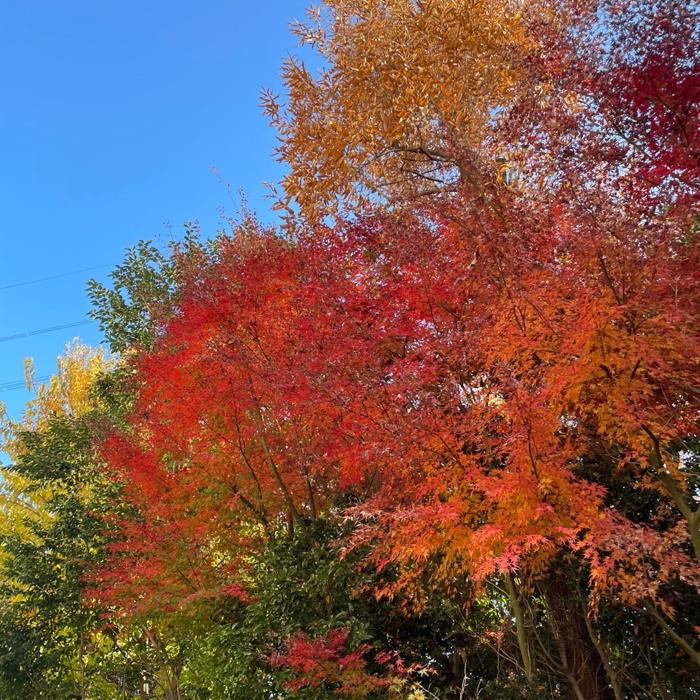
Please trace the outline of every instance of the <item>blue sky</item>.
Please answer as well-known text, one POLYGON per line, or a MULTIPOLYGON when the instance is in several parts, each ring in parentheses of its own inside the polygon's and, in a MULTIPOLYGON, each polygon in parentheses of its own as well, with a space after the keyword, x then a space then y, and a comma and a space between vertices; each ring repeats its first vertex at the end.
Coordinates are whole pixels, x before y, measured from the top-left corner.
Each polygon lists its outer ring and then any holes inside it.
MULTIPOLYGON (((198 220, 206 234, 218 229, 222 210, 235 213, 226 185, 247 192, 249 204, 267 218, 263 181, 277 179, 281 171, 272 154, 276 137, 259 110, 259 92, 265 86, 279 91, 280 62, 298 47, 287 26, 293 18, 302 19, 308 0, 262 0, 256 4, 231 0, 6 0, 1 3, 0 63, 3 67, 0 118, 0 337, 81 320, 89 307, 84 288, 89 275, 105 280, 110 267, 7 290, 2 287, 85 268, 119 263, 126 247, 146 238, 163 242, 180 234, 183 221, 198 220)), ((102 340, 96 327, 89 326, 0 343, 0 383, 22 378, 23 357, 34 356, 38 375, 50 374, 65 343, 76 335, 93 344, 102 340)), ((12 415, 19 415, 28 395, 23 389, 0 394, 12 415)))

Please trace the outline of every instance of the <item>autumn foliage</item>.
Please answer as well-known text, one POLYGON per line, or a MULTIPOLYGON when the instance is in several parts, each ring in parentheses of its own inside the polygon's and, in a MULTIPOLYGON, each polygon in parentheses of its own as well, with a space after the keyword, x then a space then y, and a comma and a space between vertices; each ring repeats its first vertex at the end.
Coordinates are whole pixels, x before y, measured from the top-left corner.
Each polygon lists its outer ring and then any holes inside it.
MULTIPOLYGON (((323 638, 309 639, 303 634, 295 635, 288 643, 286 653, 277 655, 272 659, 273 665, 291 669, 297 677, 289 681, 287 685, 292 691, 307 686, 317 688, 325 684, 330 684, 335 694, 347 697, 365 697, 372 692, 386 688, 389 681, 366 671, 367 662, 364 656, 371 649, 366 645, 361 645, 348 654, 345 649, 349 634, 348 629, 333 629, 323 638)), ((391 657, 384 653, 380 660, 387 662, 391 657)))
MULTIPOLYGON (((671 2, 667 8, 609 6, 612 39, 584 54, 556 22, 544 22, 538 57, 521 92, 512 94, 502 127, 484 142, 484 156, 463 138, 451 143, 458 163, 450 196, 416 200, 409 211, 364 212, 351 223, 305 225, 288 239, 252 225, 221 241, 207 268, 181 262, 181 300, 152 349, 136 359, 139 386, 128 428, 106 442, 104 454, 123 479, 140 516, 124 530, 106 591, 129 599, 128 606, 181 606, 205 596, 233 593, 244 600, 247 558, 282 517, 289 531, 341 508, 354 525, 344 547, 364 550, 365 564, 380 571, 390 563, 399 573, 375 592, 420 606, 433 589, 451 590, 465 581, 476 596, 491 578, 518 575, 524 589, 540 583, 546 592, 563 559, 586 572, 592 609, 604 598, 674 616, 673 586, 699 586, 700 539, 691 478, 684 463, 698 415, 698 254, 694 226, 698 147, 697 76, 691 69, 696 46, 691 28, 676 36, 684 10, 671 2), (613 490, 618 486, 657 493, 656 507, 643 515, 628 510, 613 490), (489 156, 507 140, 513 152, 503 166, 489 156), (641 14, 638 36, 618 17, 622 12, 641 14)), ((386 133, 374 126, 355 90, 382 86, 352 72, 385 67, 371 52, 396 56, 380 43, 417 39, 445 14, 458 18, 447 6, 400 4, 393 8, 366 3, 359 16, 338 4, 329 35, 300 30, 333 59, 333 68, 315 85, 292 63, 287 68, 293 114, 282 127, 283 150, 293 168, 287 192, 305 208, 307 196, 326 203, 328 176, 300 174, 295 157, 309 165, 330 158, 334 178, 353 165, 351 151, 334 156, 335 142, 315 132, 304 105, 313 91, 325 127, 361 108, 368 128, 393 144, 424 132, 404 126, 401 103, 376 107, 387 120, 386 133)), ((421 76, 425 62, 436 72, 406 84, 425 91, 451 84, 434 54, 409 54, 400 60, 421 76)), ((486 7, 508 37, 530 51, 520 16, 501 15, 486 7)), ((499 51, 468 32, 493 32, 473 14, 461 50, 499 51)), ((469 58, 499 75, 493 87, 513 81, 510 68, 490 55, 469 58)), ((429 111, 449 95, 400 97, 435 125, 429 111)), ((580 693, 603 693, 600 680, 572 667, 580 693)), ((452 116, 454 129, 485 119, 486 102, 467 117, 452 116)), ((367 181, 361 178, 332 185, 338 197, 367 181)), ((441 34, 432 36, 449 58, 458 52, 441 34)), ((418 147, 429 156, 439 148, 433 137, 418 147)), ((336 127, 345 149, 349 124, 336 127)), ((394 86, 401 85, 395 69, 386 64, 394 86)))
POLYGON ((114 534, 107 559, 91 568, 89 594, 123 624, 162 615, 189 619, 223 606, 241 619, 258 604, 267 558, 282 537, 292 546, 332 521, 337 530, 316 542, 346 574, 350 599, 385 606, 386 630, 352 630, 334 608, 330 583, 317 600, 328 616, 311 629, 282 634, 271 622, 255 640, 268 673, 280 672, 289 697, 426 697, 417 677, 440 656, 396 621, 397 610, 410 623, 453 607, 466 617, 444 636, 443 697, 463 697, 480 672, 468 668, 468 630, 478 629, 476 648, 506 649, 513 676, 487 697, 632 698, 629 648, 640 645, 640 620, 659 628, 690 684, 700 662, 695 640, 700 569, 700 510, 697 503, 700 340, 700 250, 697 239, 700 118, 697 16, 676 0, 544 3, 478 2, 337 2, 295 28, 302 40, 315 46, 329 65, 315 78, 298 61, 285 64, 288 104, 266 97, 266 108, 280 132, 279 156, 290 166, 278 204, 289 212, 284 235, 249 219, 210 246, 174 252, 171 266, 176 292, 148 306, 154 332, 124 357, 128 406, 97 443, 103 468, 120 487, 121 507, 105 519, 114 534))

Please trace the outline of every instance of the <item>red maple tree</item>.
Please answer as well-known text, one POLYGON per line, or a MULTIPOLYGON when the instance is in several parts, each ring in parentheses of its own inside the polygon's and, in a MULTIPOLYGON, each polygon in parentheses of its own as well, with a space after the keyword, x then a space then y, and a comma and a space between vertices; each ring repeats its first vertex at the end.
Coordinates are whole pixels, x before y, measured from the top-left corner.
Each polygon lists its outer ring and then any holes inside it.
POLYGON ((539 91, 524 93, 482 156, 464 153, 459 192, 397 213, 373 212, 332 230, 319 226, 289 241, 251 226, 222 241, 210 266, 183 265, 181 302, 151 351, 141 353, 136 363, 141 383, 129 430, 108 440, 103 453, 124 478, 128 496, 141 514, 125 530, 112 566, 103 572, 109 595, 149 605, 179 605, 205 595, 244 594, 246 557, 281 520, 293 529, 351 502, 343 512, 356 523, 349 547, 368 547, 367 562, 380 569, 391 561, 401 572, 379 595, 404 594, 417 605, 432 585, 449 591, 465 573, 476 591, 489 577, 519 577, 542 585, 580 692, 586 697, 602 697, 601 680, 585 659, 590 650, 566 638, 566 625, 575 627, 582 614, 563 603, 570 591, 557 574, 567 556, 586 570, 593 595, 649 608, 657 617, 673 609, 664 584, 699 585, 700 531, 692 477, 684 462, 684 441, 697 433, 700 281, 697 240, 698 112, 697 40, 691 30, 676 36, 684 11, 681 3, 668 3, 668 12, 642 13, 637 36, 623 27, 588 55, 568 51, 558 35, 538 48, 539 91), (608 487, 611 478, 659 492, 659 511, 640 518, 622 511, 608 487), (504 142, 511 145, 506 174, 492 165, 504 142))

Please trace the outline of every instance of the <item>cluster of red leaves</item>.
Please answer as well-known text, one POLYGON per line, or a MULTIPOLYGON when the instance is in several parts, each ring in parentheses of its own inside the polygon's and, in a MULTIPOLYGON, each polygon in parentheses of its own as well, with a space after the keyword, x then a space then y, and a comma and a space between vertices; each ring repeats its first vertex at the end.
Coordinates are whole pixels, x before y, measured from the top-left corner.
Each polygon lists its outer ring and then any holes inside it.
MULTIPOLYGON (((300 632, 288 640, 286 653, 273 656, 272 661, 274 666, 286 668, 292 671, 296 677, 286 683, 288 689, 295 691, 305 687, 317 688, 324 687, 343 697, 366 697, 368 693, 385 688, 389 685, 389 679, 369 672, 366 657, 371 650, 370 645, 362 644, 349 651, 347 649, 350 632, 348 629, 333 629, 325 636, 310 638, 300 632)), ((391 660, 391 655, 381 653, 374 656, 375 663, 382 665, 391 660)))
MULTIPOLYGON (((103 453, 124 478, 128 497, 138 510, 104 575, 106 597, 163 606, 242 589, 247 556, 281 520, 290 528, 335 506, 341 496, 358 504, 345 512, 357 523, 351 546, 368 545, 368 563, 380 568, 389 561, 402 565, 397 586, 409 591, 424 573, 448 587, 466 572, 477 585, 494 573, 520 569, 536 577, 562 548, 578 551, 590 564, 592 586, 598 594, 613 591, 628 603, 658 596, 661 584, 678 578, 697 586, 698 565, 689 554, 689 538, 700 556, 697 527, 687 515, 689 482, 676 444, 697 430, 700 279, 695 225, 698 155, 697 67, 690 59, 697 48, 679 47, 658 13, 646 32, 665 36, 662 54, 654 41, 642 56, 616 49, 620 69, 599 76, 578 57, 540 63, 551 95, 533 107, 527 94, 506 123, 502 137, 537 149, 517 162, 548 185, 522 189, 496 182, 486 165, 464 158, 460 193, 400 214, 377 214, 331 230, 318 228, 291 242, 264 231, 247 231, 223 241, 213 266, 183 268, 181 303, 152 351, 141 353, 136 364, 142 382, 129 430, 108 440, 103 453), (676 526, 661 530, 631 520, 609 505, 604 487, 585 472, 590 456, 635 485, 657 490, 679 510, 676 526)), ((289 654, 311 678, 331 678, 327 665, 364 676, 362 652, 343 653, 343 635, 320 642, 297 638, 289 654)))

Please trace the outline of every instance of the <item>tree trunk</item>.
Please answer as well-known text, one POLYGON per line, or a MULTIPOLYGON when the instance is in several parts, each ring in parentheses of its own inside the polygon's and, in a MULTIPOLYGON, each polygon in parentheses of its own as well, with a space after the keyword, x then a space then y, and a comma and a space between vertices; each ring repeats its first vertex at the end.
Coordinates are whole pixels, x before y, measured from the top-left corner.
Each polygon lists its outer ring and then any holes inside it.
POLYGON ((568 687, 568 695, 571 700, 612 700, 613 695, 607 681, 604 664, 589 634, 585 616, 586 612, 582 605, 575 584, 570 578, 576 574, 568 571, 566 566, 556 562, 542 584, 542 589, 547 603, 549 620, 554 636, 557 641, 561 663, 568 687))
POLYGON ((524 616, 520 601, 520 597, 514 581, 510 573, 506 573, 504 576, 506 587, 511 603, 512 610, 516 625, 516 633, 525 675, 529 684, 533 685, 535 674, 534 663, 530 648, 524 616))

